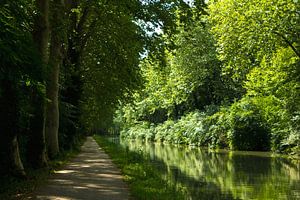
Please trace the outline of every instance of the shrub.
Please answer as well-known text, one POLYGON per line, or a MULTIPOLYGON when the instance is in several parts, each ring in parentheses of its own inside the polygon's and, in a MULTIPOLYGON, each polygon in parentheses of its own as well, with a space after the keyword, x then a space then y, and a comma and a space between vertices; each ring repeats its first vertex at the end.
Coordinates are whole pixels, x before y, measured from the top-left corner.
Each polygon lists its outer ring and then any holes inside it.
POLYGON ((208 128, 207 133, 209 140, 209 146, 212 148, 225 148, 229 147, 229 142, 228 133, 230 129, 229 110, 226 106, 218 112, 211 116, 209 116, 204 120, 205 126, 208 128))
POLYGON ((229 135, 231 148, 235 150, 254 150, 265 151, 270 150, 270 131, 261 114, 261 112, 253 102, 251 98, 244 98, 239 101, 233 104, 230 108, 230 128, 229 135))

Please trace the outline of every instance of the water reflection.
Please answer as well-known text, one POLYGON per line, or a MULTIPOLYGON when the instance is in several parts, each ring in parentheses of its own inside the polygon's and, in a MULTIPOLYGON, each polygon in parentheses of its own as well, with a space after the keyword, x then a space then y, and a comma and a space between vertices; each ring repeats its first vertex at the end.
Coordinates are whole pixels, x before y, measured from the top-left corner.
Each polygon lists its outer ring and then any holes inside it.
POLYGON ((175 184, 187 193, 187 199, 267 199, 300 199, 300 161, 293 161, 283 158, 274 158, 265 153, 241 152, 227 152, 223 151, 217 152, 213 152, 197 148, 159 144, 157 143, 143 143, 139 141, 120 140, 120 144, 132 151, 139 151, 150 157, 154 165, 156 165, 167 180, 175 184))

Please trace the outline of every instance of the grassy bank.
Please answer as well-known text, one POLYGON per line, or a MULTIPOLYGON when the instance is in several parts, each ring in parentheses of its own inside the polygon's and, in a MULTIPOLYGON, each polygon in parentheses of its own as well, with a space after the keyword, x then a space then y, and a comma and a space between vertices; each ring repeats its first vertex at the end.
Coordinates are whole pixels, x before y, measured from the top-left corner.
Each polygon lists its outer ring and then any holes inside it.
POLYGON ((99 136, 94 136, 95 139, 100 146, 109 154, 113 161, 121 170, 125 178, 125 180, 129 185, 131 194, 134 199, 157 199, 155 200, 164 199, 184 199, 184 191, 171 183, 163 179, 159 171, 152 166, 150 160, 143 155, 135 152, 131 152, 124 148, 109 141, 103 137, 99 136))
POLYGON ((45 183, 51 174, 55 171, 61 168, 66 165, 66 163, 80 152, 80 147, 83 143, 85 139, 80 139, 76 145, 71 149, 67 151, 62 152, 57 158, 49 162, 49 166, 47 168, 37 169, 27 168, 28 170, 26 171, 27 175, 27 179, 21 179, 16 177, 8 176, 9 175, 0 177, 0 199, 6 200, 19 199, 27 199, 27 197, 31 196, 32 192, 36 190, 37 187, 45 183))

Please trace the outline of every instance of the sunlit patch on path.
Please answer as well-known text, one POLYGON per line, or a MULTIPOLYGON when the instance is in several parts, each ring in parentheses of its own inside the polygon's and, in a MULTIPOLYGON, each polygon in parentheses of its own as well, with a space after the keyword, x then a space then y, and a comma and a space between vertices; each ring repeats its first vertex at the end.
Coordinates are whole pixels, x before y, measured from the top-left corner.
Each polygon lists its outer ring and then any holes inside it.
POLYGON ((129 199, 129 194, 128 189, 122 178, 121 173, 111 161, 110 159, 90 136, 82 147, 82 152, 70 163, 62 170, 55 172, 55 175, 49 180, 48 184, 42 187, 37 190, 34 199, 56 200, 100 200, 110 200, 129 199))

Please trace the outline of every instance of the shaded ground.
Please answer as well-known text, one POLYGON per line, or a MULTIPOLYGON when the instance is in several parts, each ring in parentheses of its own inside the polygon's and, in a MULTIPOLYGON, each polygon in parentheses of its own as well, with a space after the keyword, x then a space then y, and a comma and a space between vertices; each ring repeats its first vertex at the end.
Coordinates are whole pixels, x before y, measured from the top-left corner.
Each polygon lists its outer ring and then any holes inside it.
POLYGON ((63 169, 56 172, 54 176, 49 179, 48 184, 38 189, 35 193, 34 199, 55 200, 103 200, 123 200, 129 198, 128 188, 122 179, 121 173, 111 161, 107 154, 100 148, 93 138, 89 137, 82 148, 82 152, 70 163, 63 169))

